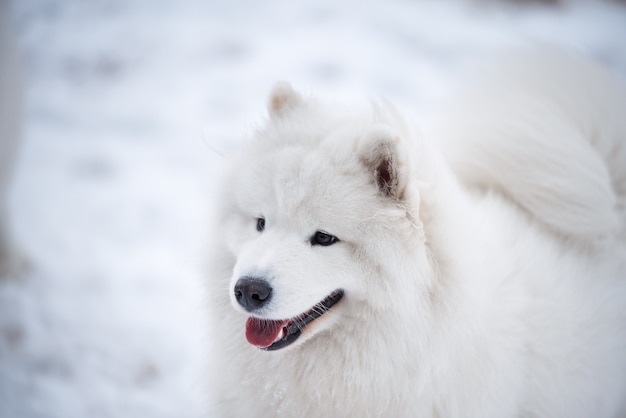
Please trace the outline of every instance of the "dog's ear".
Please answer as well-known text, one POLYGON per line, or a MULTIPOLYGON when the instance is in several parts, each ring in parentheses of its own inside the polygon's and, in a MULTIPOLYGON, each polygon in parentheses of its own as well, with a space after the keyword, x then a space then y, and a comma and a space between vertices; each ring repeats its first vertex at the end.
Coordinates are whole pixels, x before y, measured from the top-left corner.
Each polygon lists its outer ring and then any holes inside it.
POLYGON ((277 82, 273 88, 270 94, 267 105, 269 113, 272 118, 279 118, 286 114, 290 110, 300 105, 303 101, 302 96, 293 89, 290 84, 283 82, 277 82))
POLYGON ((407 150, 405 150, 405 145, 400 135, 387 125, 374 125, 365 134, 358 143, 357 153, 361 161, 372 177, 380 192, 384 195, 395 200, 401 200, 403 199, 408 177, 407 150))

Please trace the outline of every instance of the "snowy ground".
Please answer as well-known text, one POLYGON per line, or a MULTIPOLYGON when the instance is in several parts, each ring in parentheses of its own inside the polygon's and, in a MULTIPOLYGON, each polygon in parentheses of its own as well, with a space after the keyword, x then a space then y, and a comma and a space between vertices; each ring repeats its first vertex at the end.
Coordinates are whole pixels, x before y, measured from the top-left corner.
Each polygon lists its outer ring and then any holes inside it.
POLYGON ((15 19, 24 66, 27 102, 24 138, 10 195, 12 227, 31 268, 22 277, 0 280, 0 418, 73 417, 202 417, 205 325, 202 303, 202 252, 214 175, 220 164, 218 153, 230 154, 263 117, 266 94, 276 80, 289 80, 300 89, 351 103, 384 94, 417 122, 427 102, 445 93, 458 71, 480 55, 508 47, 547 41, 576 49, 603 61, 626 79, 626 7, 611 2, 571 1, 557 7, 534 5, 519 7, 486 1, 302 1, 48 0, 15 1, 15 19))

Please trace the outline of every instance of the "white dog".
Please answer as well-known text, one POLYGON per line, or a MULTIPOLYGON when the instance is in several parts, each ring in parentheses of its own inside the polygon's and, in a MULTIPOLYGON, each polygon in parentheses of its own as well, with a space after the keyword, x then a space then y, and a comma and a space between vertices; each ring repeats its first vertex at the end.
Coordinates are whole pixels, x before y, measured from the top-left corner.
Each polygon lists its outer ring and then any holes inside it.
POLYGON ((217 417, 626 417, 626 89, 607 73, 581 59, 555 52, 518 54, 502 60, 497 69, 448 105, 439 121, 419 135, 387 103, 354 113, 298 94, 285 84, 276 85, 269 100, 269 121, 239 157, 235 158, 221 183, 211 276, 213 406, 217 417))

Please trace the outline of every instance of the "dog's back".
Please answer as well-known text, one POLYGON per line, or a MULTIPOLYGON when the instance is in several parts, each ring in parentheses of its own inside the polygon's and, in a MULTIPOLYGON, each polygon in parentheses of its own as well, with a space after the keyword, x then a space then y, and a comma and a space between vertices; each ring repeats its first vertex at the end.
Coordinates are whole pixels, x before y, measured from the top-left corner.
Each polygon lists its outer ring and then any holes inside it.
MULTIPOLYGON (((524 313, 518 316, 518 325, 524 328, 530 347, 517 366, 527 377, 525 407, 529 416, 625 416, 626 342, 623 326, 626 315, 623 307, 626 296, 626 232, 624 228, 626 210, 626 87, 610 73, 581 58, 557 51, 542 51, 503 56, 478 77, 480 81, 446 107, 445 118, 434 124, 428 132, 431 139, 438 140, 448 162, 460 181, 484 201, 506 202, 506 206, 521 208, 520 216, 506 221, 488 218, 485 225, 494 227, 486 242, 504 234, 509 221, 515 224, 507 239, 483 247, 474 254, 500 254, 488 263, 507 267, 491 278, 520 285, 514 294, 524 295, 524 313), (524 229, 534 238, 527 239, 524 229)), ((492 317, 511 303, 494 300, 492 317)), ((483 276, 474 285, 484 283, 483 276)))

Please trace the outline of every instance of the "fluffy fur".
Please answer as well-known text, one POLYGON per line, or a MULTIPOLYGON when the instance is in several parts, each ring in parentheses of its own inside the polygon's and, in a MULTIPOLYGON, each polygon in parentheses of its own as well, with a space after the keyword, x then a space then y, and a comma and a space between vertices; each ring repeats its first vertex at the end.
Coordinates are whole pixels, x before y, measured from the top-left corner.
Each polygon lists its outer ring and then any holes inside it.
POLYGON ((418 134, 391 105, 383 103, 355 112, 302 96, 283 83, 276 86, 269 99, 269 121, 227 169, 218 196, 210 279, 212 404, 218 417, 626 417, 626 243, 624 203, 626 196, 626 88, 606 72, 581 59, 552 51, 503 57, 463 93, 442 108, 440 120, 418 134), (246 342, 246 319, 251 316, 274 320, 292 318, 306 311, 336 289, 344 289, 344 299, 306 327, 293 345, 274 351, 263 351, 246 342), (259 311, 247 312, 237 303, 234 287, 241 277, 260 277, 272 286, 272 300, 259 311), (311 245, 311 236, 320 230, 340 239, 331 246, 311 245), (264 229, 257 231, 259 217, 265 219, 264 229))

